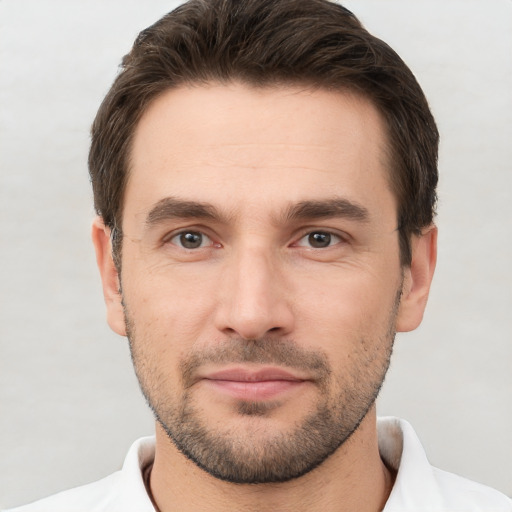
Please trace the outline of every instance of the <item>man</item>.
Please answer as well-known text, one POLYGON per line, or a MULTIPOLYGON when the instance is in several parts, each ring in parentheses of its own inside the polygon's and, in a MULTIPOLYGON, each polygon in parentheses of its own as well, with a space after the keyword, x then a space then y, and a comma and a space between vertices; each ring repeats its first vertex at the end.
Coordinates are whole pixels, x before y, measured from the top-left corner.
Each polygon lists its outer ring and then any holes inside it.
POLYGON ((430 467, 410 425, 394 418, 377 422, 374 403, 389 365, 395 331, 410 331, 420 324, 436 260, 435 199, 438 133, 423 94, 408 68, 387 45, 367 33, 349 11, 323 0, 196 0, 184 5, 140 34, 94 121, 89 162, 98 217, 93 226, 93 238, 104 289, 109 323, 114 331, 129 338, 134 365, 143 392, 157 419, 155 440, 143 438, 132 447, 122 471, 96 483, 57 495, 19 510, 182 510, 320 510, 331 511, 512 510, 512 503, 498 492, 430 467))

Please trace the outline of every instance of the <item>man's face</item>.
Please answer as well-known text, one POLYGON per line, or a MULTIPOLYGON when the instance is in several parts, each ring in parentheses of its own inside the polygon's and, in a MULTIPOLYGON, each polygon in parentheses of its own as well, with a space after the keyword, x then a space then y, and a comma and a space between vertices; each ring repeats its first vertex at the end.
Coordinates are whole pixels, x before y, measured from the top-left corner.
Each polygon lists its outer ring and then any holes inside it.
POLYGON ((123 212, 122 293, 125 319, 119 307, 110 306, 110 324, 121 334, 128 333, 135 367, 144 393, 161 426, 182 452, 216 477, 237 482, 285 481, 310 471, 335 451, 356 429, 373 404, 387 369, 397 322, 404 315, 400 301, 405 275, 400 265, 395 199, 388 186, 385 129, 377 111, 369 102, 354 95, 289 88, 254 89, 236 84, 179 88, 166 93, 153 102, 140 121, 135 134, 123 212))

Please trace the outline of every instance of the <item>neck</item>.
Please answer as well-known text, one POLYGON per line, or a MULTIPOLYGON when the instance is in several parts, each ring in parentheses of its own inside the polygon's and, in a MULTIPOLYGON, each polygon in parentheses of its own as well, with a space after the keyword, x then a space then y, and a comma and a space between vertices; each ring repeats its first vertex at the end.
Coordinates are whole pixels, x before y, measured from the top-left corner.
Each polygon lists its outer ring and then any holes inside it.
POLYGON ((280 511, 308 512, 321 510, 325 512, 347 512, 355 510, 359 512, 376 512, 383 509, 393 485, 393 476, 381 460, 378 449, 375 408, 373 407, 350 439, 318 467, 301 477, 288 482, 273 484, 234 484, 217 479, 196 466, 177 450, 161 427, 157 424, 156 441, 156 454, 149 485, 153 500, 159 512, 190 511, 219 512, 241 510, 249 512, 280 511))

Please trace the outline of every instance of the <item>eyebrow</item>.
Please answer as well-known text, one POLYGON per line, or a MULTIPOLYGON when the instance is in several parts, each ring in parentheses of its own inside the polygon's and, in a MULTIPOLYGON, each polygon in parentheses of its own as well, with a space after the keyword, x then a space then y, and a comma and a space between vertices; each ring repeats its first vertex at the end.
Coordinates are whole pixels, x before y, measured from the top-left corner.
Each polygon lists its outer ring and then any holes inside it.
POLYGON ((339 217, 366 223, 370 219, 369 211, 363 206, 343 198, 335 198, 326 200, 306 200, 290 206, 285 213, 286 220, 300 220, 339 217))
POLYGON ((146 227, 150 227, 169 219, 180 219, 191 218, 217 220, 221 217, 216 208, 209 204, 200 202, 183 200, 172 197, 167 197, 157 202, 147 215, 146 222, 146 227))
MULTIPOLYGON (((367 223, 369 219, 369 211, 363 206, 343 198, 333 198, 324 200, 306 200, 293 204, 286 208, 282 217, 286 221, 340 217, 367 223)), ((174 197, 168 197, 158 201, 148 214, 146 220, 146 226, 149 228, 169 219, 204 219, 227 222, 227 218, 220 213, 214 206, 208 203, 178 199, 174 197)))

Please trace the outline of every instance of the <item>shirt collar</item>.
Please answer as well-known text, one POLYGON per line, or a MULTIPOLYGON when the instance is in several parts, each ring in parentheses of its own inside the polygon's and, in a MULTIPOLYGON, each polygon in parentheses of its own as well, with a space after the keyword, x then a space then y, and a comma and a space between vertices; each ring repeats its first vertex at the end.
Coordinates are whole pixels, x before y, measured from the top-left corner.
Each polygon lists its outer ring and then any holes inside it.
POLYGON ((390 417, 378 418, 378 429, 379 451, 383 460, 397 472, 396 480, 383 512, 396 512, 411 511, 420 512, 436 510, 444 510, 444 501, 433 474, 433 469, 428 460, 424 450, 413 428, 407 421, 390 417))
MULTIPOLYGON (((383 417, 378 419, 377 425, 378 429, 379 452, 386 464, 397 472, 396 480, 383 512, 429 512, 446 510, 446 503, 434 473, 435 469, 429 463, 424 450, 413 428, 407 421, 391 417, 383 417)), ((143 479, 143 469, 154 460, 155 448, 155 437, 146 437, 138 440, 132 445, 127 455, 120 475, 116 506, 125 512, 156 512, 147 493, 143 479)))
POLYGON ((152 502, 146 491, 143 475, 144 468, 153 462, 155 454, 155 437, 151 436, 138 439, 131 447, 125 459, 120 477, 116 505, 117 509, 127 512, 155 512, 152 502))

